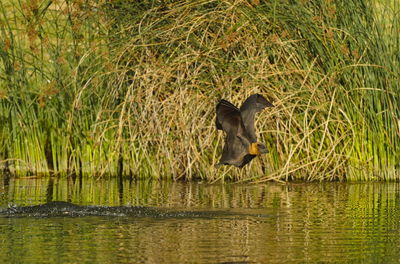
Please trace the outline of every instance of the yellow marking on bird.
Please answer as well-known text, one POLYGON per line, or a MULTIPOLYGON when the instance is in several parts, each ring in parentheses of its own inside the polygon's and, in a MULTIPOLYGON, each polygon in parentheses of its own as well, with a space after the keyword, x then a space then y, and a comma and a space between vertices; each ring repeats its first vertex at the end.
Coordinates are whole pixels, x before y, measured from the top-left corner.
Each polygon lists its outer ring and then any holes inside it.
POLYGON ((249 146, 249 154, 256 155, 260 155, 261 153, 259 151, 258 144, 256 143, 251 143, 249 146))

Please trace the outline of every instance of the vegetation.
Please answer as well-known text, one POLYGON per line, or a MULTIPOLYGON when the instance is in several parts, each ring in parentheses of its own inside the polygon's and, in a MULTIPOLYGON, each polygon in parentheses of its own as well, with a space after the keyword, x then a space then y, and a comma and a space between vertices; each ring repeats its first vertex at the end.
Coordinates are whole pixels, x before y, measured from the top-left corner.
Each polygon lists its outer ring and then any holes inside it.
POLYGON ((400 155, 399 86, 400 58, 399 9, 397 1, 380 2, 365 0, 334 1, 318 0, 287 1, 237 0, 153 1, 32 0, 28 1, 9 0, 0 2, 0 159, 2 167, 16 175, 41 174, 102 176, 107 175, 142 178, 185 179, 201 178, 211 181, 222 179, 263 181, 296 179, 313 180, 392 180, 400 178, 396 171, 400 155), (215 103, 222 98, 238 103, 256 91, 274 101, 275 107, 258 115, 257 125, 261 141, 266 143, 271 152, 242 170, 230 167, 214 168, 222 150, 223 134, 214 128, 215 103))

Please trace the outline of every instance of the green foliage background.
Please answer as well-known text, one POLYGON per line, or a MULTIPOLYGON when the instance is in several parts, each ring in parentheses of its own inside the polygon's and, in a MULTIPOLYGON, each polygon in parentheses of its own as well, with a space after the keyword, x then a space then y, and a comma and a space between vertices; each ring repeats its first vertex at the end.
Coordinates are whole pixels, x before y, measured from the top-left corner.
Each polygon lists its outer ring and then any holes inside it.
POLYGON ((397 1, 320 0, 286 1, 237 0, 153 1, 93 1, 89 0, 27 1, 8 0, 0 3, 0 163, 16 175, 37 174, 86 175, 95 177, 120 174, 127 177, 182 179, 203 178, 211 181, 222 179, 265 181, 294 179, 315 180, 357 180, 398 179, 396 168, 399 162, 399 21, 397 1), (276 106, 258 115, 257 125, 261 141, 266 143, 271 152, 242 170, 228 167, 214 169, 222 149, 223 135, 214 128, 214 106, 219 99, 225 98, 238 105, 248 96, 257 92, 267 96, 276 106))

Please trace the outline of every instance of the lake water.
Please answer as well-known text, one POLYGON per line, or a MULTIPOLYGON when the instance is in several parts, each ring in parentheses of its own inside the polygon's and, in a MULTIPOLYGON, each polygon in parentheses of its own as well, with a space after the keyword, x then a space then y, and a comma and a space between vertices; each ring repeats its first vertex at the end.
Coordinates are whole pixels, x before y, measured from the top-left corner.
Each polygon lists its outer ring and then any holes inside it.
POLYGON ((189 183, 179 183, 152 181, 121 181, 106 179, 74 181, 65 179, 18 179, 6 181, 0 175, 0 263, 400 263, 400 204, 398 183, 294 183, 284 184, 272 183, 260 185, 189 183), (47 204, 50 210, 34 214, 38 207, 28 207, 53 201, 64 201, 78 206, 61 210, 58 203, 47 204), (21 213, 20 208, 28 208, 29 212, 21 213))

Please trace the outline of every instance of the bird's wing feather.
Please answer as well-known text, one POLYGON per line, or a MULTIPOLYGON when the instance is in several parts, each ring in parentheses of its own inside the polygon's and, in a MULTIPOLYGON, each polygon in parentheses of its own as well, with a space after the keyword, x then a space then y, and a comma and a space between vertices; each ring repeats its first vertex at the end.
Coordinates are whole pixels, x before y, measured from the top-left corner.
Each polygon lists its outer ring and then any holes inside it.
POLYGON ((228 164, 236 166, 240 166, 243 162, 243 157, 247 154, 247 150, 245 146, 237 136, 232 135, 228 134, 225 140, 225 143, 222 154, 219 164, 228 164))
POLYGON ((265 99, 262 95, 258 94, 254 94, 247 98, 240 108, 241 117, 243 121, 243 123, 252 142, 256 142, 256 136, 255 132, 254 123, 255 114, 263 110, 264 108, 274 106, 270 102, 265 99))
POLYGON ((239 109, 231 103, 223 99, 217 104, 216 109, 216 125, 217 129, 222 130, 227 133, 232 133, 236 134, 240 125, 241 121, 241 115, 239 109))

